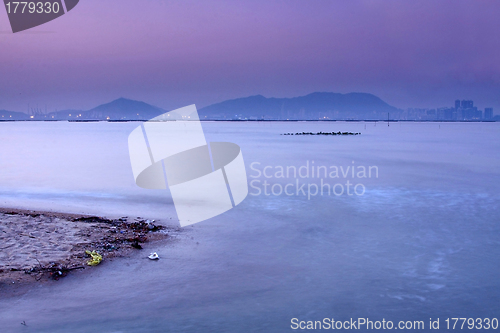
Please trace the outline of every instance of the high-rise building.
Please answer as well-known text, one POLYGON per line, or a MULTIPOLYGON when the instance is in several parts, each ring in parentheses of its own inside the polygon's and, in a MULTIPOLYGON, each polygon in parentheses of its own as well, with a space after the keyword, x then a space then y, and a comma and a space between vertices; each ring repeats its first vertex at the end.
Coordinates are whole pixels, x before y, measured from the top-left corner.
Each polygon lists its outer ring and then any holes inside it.
POLYGON ((444 108, 438 108, 437 111, 437 115, 436 119, 441 120, 456 120, 456 109, 454 108, 442 107, 444 108))
POLYGON ((485 108, 484 115, 484 119, 487 120, 492 119, 493 117, 493 108, 485 108))
POLYGON ((481 110, 477 110, 477 107, 474 107, 473 110, 474 110, 473 114, 473 118, 471 119, 480 120, 481 120, 483 116, 483 112, 481 110))
POLYGON ((460 104, 460 100, 455 100, 455 109, 461 108, 460 107, 461 103, 460 104))
POLYGON ((473 101, 471 100, 462 100, 461 103, 461 107, 464 108, 473 108, 473 101))

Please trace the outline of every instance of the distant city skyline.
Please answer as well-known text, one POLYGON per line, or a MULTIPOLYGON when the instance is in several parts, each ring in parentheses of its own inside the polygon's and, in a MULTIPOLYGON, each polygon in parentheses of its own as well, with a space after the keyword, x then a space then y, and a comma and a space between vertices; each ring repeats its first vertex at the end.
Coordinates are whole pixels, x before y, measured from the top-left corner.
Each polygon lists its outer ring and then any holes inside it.
POLYGON ((184 1, 86 0, 81 2, 77 9, 58 19, 25 32, 11 34, 5 10, 0 11, 0 109, 27 112, 29 104, 50 111, 74 108, 85 110, 121 97, 144 101, 167 110, 195 103, 199 108, 229 99, 261 94, 267 97, 288 97, 301 96, 315 91, 372 93, 399 109, 448 107, 455 99, 474 100, 480 109, 491 107, 500 111, 500 64, 497 59, 500 51, 500 2, 492 0, 480 1, 432 1, 404 2, 395 0, 375 1, 364 0, 344 1, 321 0, 311 1, 254 0, 237 2, 228 0, 184 1))
MULTIPOLYGON (((435 107, 419 108, 409 107, 405 109, 397 108, 403 111, 416 110, 429 111, 436 110, 436 116, 440 110, 451 109, 472 109, 481 110, 476 106, 474 106, 474 100, 463 100, 457 99, 453 102, 455 103, 454 108, 449 106, 442 107, 435 107)), ((32 105, 28 105, 28 109, 24 111, 20 110, 6 110, 7 111, 21 112, 25 113, 29 115, 44 114, 55 112, 64 111, 62 110, 49 110, 46 106, 32 105)), ((485 107, 484 112, 491 116, 485 116, 486 120, 492 118, 496 115, 493 107, 485 107)), ((83 109, 69 108, 65 110, 84 111, 88 111, 83 109)), ((146 103, 152 106, 156 107, 158 106, 150 104, 146 101, 137 101, 140 102, 146 103)), ((249 96, 239 97, 242 98, 251 97, 249 96)), ((120 97, 119 99, 128 99, 126 98, 120 97)), ((161 108, 165 111, 169 110, 161 108)), ((452 119, 445 118, 444 119, 450 120, 452 119)), ((302 97, 300 96, 292 96, 295 97, 302 97)), ((0 110, 5 110, 5 109, 0 108, 0 110)), ((483 116, 479 117, 483 119, 483 116)), ((272 96, 271 98, 276 98, 272 96)))
MULTIPOLYGON (((500 115, 494 113, 494 108, 479 109, 472 100, 455 100, 454 106, 434 108, 415 108, 399 109, 392 106, 374 95, 363 93, 344 94, 315 92, 308 95, 282 99, 276 98, 267 98, 261 95, 250 96, 242 98, 226 100, 200 109, 201 115, 200 120, 380 120, 439 121, 500 121, 500 115)), ((29 112, 18 112, 0 109, 0 121, 11 120, 74 120, 78 121, 93 120, 148 120, 168 111, 144 102, 124 98, 120 98, 97 106, 89 110, 68 109, 49 112, 47 109, 31 108, 29 112)))
POLYGON ((474 106, 474 100, 460 100, 456 99, 454 105, 450 107, 428 108, 423 109, 409 108, 406 110, 408 119, 431 120, 450 120, 454 121, 469 120, 493 120, 495 115, 494 112, 494 108, 490 107, 484 108, 484 112, 476 106, 474 106))

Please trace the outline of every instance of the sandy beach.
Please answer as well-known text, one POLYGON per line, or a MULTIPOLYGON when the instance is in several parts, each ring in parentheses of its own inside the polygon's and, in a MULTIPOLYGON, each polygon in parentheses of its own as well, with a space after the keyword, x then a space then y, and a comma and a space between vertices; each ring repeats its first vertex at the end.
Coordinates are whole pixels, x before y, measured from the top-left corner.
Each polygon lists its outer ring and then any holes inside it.
POLYGON ((89 269, 99 269, 88 265, 91 258, 85 251, 95 251, 102 256, 104 262, 113 258, 125 256, 132 251, 142 250, 141 244, 168 238, 169 229, 158 224, 152 220, 148 220, 137 217, 124 217, 113 220, 94 216, 1 208, 0 213, 0 291, 3 295, 10 290, 37 283, 41 283, 62 278, 68 274, 80 272, 89 269))

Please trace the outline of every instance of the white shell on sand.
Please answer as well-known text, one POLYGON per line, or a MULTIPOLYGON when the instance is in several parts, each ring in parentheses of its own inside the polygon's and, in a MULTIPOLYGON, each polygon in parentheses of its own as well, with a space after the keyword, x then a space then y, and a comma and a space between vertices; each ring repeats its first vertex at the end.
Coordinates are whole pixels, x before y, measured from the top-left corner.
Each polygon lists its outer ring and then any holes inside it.
POLYGON ((154 260, 158 260, 159 258, 158 254, 155 252, 153 253, 151 253, 148 257, 149 259, 154 260))

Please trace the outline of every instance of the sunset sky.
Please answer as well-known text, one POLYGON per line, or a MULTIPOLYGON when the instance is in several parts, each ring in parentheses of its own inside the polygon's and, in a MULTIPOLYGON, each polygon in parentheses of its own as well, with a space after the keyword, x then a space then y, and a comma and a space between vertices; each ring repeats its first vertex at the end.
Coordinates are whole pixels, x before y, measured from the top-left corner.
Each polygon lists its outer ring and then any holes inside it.
POLYGON ((74 10, 56 20, 24 32, 12 34, 5 9, 0 7, 0 109, 27 111, 28 106, 38 105, 51 111, 71 108, 87 109, 120 97, 141 100, 168 110, 194 103, 201 107, 227 99, 259 94, 269 97, 292 97, 319 91, 372 93, 398 108, 452 106, 455 99, 473 99, 480 108, 493 106, 495 114, 500 114, 500 2, 495 0, 453 1, 418 1, 250 0, 204 1, 120 0, 82 0, 74 10))

